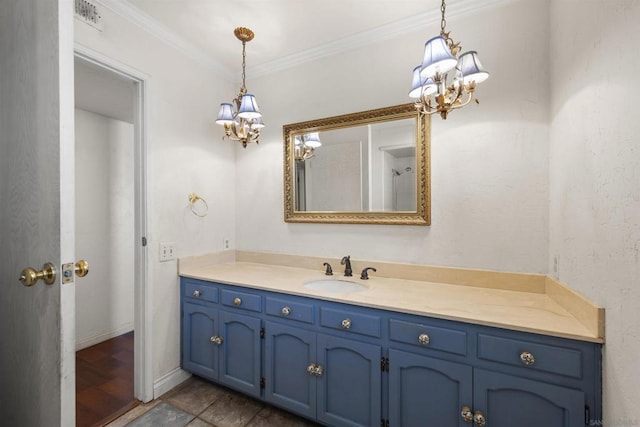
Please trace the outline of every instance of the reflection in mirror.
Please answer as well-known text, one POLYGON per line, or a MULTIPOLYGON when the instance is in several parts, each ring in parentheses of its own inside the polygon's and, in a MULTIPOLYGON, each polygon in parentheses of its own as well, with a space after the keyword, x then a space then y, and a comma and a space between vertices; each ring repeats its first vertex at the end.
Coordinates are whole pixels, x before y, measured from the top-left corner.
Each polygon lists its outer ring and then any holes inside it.
POLYGON ((428 225, 429 221, 428 118, 418 116, 411 103, 403 106, 392 107, 284 126, 285 146, 285 222, 322 222, 412 224, 428 225))

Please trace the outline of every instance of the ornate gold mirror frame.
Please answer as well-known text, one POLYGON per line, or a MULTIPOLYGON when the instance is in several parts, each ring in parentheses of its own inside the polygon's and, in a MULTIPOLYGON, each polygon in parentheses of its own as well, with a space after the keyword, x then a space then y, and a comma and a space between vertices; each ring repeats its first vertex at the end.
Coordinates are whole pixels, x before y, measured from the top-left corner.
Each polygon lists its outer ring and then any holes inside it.
POLYGON ((430 225, 430 121, 429 116, 418 114, 413 104, 400 105, 285 125, 283 127, 284 151, 284 221, 292 223, 328 223, 361 224, 416 225, 430 225), (320 132, 413 118, 415 120, 415 143, 416 211, 304 211, 296 210, 295 163, 295 139, 313 132, 320 132))

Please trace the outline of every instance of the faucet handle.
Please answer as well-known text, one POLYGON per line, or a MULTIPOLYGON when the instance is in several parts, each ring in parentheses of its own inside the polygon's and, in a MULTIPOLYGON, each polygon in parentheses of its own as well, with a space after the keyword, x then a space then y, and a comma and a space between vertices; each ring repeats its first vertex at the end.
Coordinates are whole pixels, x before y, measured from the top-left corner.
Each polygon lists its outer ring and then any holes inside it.
POLYGON ((326 267, 325 275, 333 275, 333 273, 331 265, 328 263, 326 262, 322 265, 326 267))
POLYGON ((372 267, 367 267, 363 269, 360 278, 363 280, 368 280, 369 278, 368 274, 368 270, 372 270, 373 272, 377 272, 376 268, 372 267))
POLYGON ((348 277, 352 276, 352 271, 350 259, 350 255, 346 255, 348 256, 344 256, 341 260, 341 265, 345 265, 345 270, 344 274, 347 278, 348 277))

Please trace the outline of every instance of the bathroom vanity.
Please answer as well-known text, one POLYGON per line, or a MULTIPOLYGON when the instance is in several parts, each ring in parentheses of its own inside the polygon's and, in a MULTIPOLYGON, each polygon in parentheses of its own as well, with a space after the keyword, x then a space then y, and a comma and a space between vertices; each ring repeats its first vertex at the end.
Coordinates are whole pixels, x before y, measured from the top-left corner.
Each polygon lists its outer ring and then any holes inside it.
MULTIPOLYGON (((468 285, 435 283, 397 278, 372 277, 360 291, 325 292, 303 286, 306 282, 328 278, 318 270, 252 262, 237 262, 206 266, 181 266, 181 366, 187 371, 328 426, 520 426, 579 427, 601 418, 601 330, 593 331, 545 293, 533 288, 533 292, 468 285)), ((360 282, 359 277, 345 278, 336 274, 336 278, 360 282)), ((601 309, 594 307, 593 314, 602 315, 601 309)), ((503 279, 496 272, 496 283, 503 279)))

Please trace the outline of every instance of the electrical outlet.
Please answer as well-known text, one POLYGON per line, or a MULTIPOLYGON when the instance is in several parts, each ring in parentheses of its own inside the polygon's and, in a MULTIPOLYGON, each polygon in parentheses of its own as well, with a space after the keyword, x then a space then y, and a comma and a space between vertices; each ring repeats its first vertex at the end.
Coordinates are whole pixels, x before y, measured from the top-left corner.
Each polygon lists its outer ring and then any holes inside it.
POLYGON ((176 250, 174 242, 165 242, 160 244, 160 253, 159 258, 160 262, 170 261, 176 259, 176 250))
POLYGON ((223 238, 223 251, 230 250, 230 239, 228 238, 223 238))

